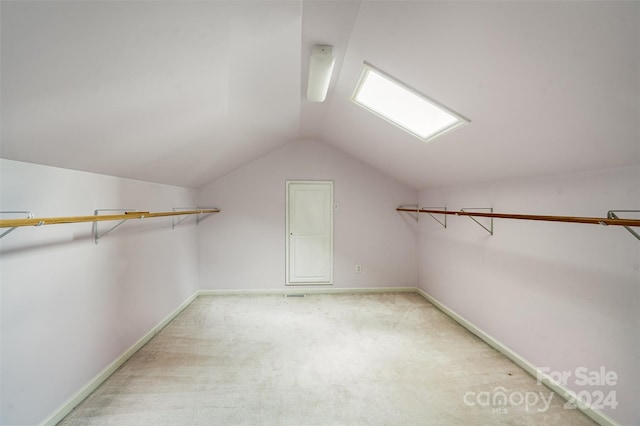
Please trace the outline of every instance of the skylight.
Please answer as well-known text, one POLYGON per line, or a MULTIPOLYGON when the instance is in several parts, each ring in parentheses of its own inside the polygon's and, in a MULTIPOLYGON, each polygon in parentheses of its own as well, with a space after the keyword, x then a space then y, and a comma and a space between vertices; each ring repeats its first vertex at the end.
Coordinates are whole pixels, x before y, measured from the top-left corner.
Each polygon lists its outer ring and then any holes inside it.
POLYGON ((467 119, 446 108, 382 72, 365 63, 358 84, 352 97, 354 102, 394 124, 424 141, 428 141, 457 127, 469 123, 467 119))

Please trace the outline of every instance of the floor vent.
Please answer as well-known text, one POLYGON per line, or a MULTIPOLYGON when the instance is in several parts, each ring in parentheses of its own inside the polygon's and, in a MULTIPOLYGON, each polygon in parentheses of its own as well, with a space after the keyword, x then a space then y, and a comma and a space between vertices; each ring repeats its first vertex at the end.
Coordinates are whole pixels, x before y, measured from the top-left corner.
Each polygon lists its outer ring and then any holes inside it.
POLYGON ((304 294, 285 294, 285 298, 303 298, 307 296, 304 294))

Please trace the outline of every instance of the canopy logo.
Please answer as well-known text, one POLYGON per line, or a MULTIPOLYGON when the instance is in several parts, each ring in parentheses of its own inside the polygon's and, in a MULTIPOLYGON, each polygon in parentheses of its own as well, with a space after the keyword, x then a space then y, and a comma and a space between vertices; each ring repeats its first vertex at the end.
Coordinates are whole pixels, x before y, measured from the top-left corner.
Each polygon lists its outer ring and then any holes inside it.
POLYGON ((463 402, 468 406, 492 407, 492 414, 508 414, 508 407, 515 407, 524 406, 526 411, 534 410, 538 412, 545 412, 548 410, 554 395, 553 391, 545 392, 540 392, 528 391, 524 392, 516 391, 509 391, 503 387, 497 387, 490 391, 474 392, 470 391, 465 393, 463 397, 463 402), (545 397, 548 393, 548 399, 545 397))
MULTIPOLYGON (((555 371, 547 367, 541 367, 536 370, 536 381, 538 385, 553 384, 569 389, 589 386, 589 390, 582 390, 577 393, 569 390, 566 395, 567 401, 564 405, 565 409, 585 408, 598 409, 608 408, 615 409, 618 404, 615 390, 606 388, 615 386, 618 381, 618 374, 614 371, 601 367, 596 370, 591 370, 585 367, 578 367, 573 370, 555 371)), ((468 391, 463 396, 464 405, 491 408, 492 414, 507 415, 510 408, 523 407, 528 412, 545 412, 549 409, 555 393, 548 389, 536 391, 510 391, 501 386, 489 391, 482 391, 478 392, 468 391)))

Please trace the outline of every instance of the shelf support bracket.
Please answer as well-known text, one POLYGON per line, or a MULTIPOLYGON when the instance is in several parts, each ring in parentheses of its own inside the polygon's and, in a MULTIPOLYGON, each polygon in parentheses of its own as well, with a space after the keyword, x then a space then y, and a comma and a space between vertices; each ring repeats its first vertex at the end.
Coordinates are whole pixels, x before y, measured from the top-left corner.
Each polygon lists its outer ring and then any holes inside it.
MULTIPOLYGON (((493 226, 493 217, 490 218, 490 225, 491 226, 487 227, 471 216, 466 216, 468 217, 475 222, 484 229, 492 236, 494 231, 493 226)), ((493 213, 493 208, 464 208, 459 211, 466 213, 470 213, 472 212, 467 212, 467 210, 487 210, 491 213, 493 213)))
POLYGON ((441 225, 442 225, 445 230, 447 227, 447 210, 446 206, 443 207, 423 207, 420 209, 431 210, 443 210, 444 212, 444 220, 442 221, 440 220, 431 213, 427 213, 427 214, 441 225))
MULTIPOLYGON (((179 212, 184 210, 188 211, 199 210, 217 210, 217 208, 209 207, 193 207, 189 208, 173 208, 173 212, 179 212)), ((184 217, 176 216, 172 217, 172 229, 175 229, 175 227, 189 218, 189 216, 184 217)), ((214 213, 202 213, 196 215, 196 226, 203 220, 214 213)))
MULTIPOLYGON (((181 216, 173 216, 172 219, 172 229, 175 229, 176 226, 189 218, 189 216, 179 217, 181 216)), ((172 210, 176 212, 178 212, 182 210, 193 210, 195 209, 187 208, 173 208, 172 210)))
MULTIPOLYGON (((123 220, 101 233, 99 233, 98 228, 98 222, 94 221, 92 227, 92 232, 94 236, 94 241, 97 246, 100 239, 127 221, 123 220)), ((124 212, 122 213, 131 212, 135 212, 135 209, 98 209, 94 210, 94 216, 98 216, 100 212, 124 212)))
MULTIPOLYGON (((640 213, 640 210, 611 210, 607 212, 607 218, 612 219, 620 219, 620 217, 615 213, 640 213)), ((636 239, 640 240, 640 234, 628 226, 624 226, 625 229, 633 235, 636 239)), ((603 223, 605 226, 607 225, 603 223)))
MULTIPOLYGON (((0 211, 0 214, 22 214, 26 215, 29 219, 34 217, 34 214, 30 211, 0 211)), ((0 238, 1 238, 18 228, 16 227, 12 227, 0 234, 0 238)), ((40 223, 35 225, 36 226, 40 226, 44 223, 41 222, 40 223)))
MULTIPOLYGON (((197 225, 208 217, 212 216, 215 213, 203 213, 196 216, 196 225, 197 225)), ((199 207, 196 209, 201 210, 220 210, 215 207, 199 207)))
POLYGON ((417 222, 419 222, 419 209, 418 205, 403 205, 398 207, 399 208, 406 209, 410 209, 415 210, 415 216, 411 213, 409 212, 405 212, 407 213, 417 222))

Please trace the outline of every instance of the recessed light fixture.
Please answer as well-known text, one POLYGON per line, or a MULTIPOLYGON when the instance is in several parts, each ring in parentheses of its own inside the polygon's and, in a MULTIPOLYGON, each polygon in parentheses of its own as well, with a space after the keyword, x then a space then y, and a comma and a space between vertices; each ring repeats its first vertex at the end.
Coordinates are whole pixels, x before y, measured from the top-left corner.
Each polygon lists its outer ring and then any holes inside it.
POLYGON ((332 46, 328 45, 315 45, 312 49, 312 53, 310 57, 309 64, 307 95, 307 100, 314 102, 324 102, 328 90, 335 61, 332 51, 332 46))
POLYGON ((354 102, 424 141, 428 141, 449 131, 470 122, 470 121, 390 76, 364 62, 364 67, 352 98, 354 102))

